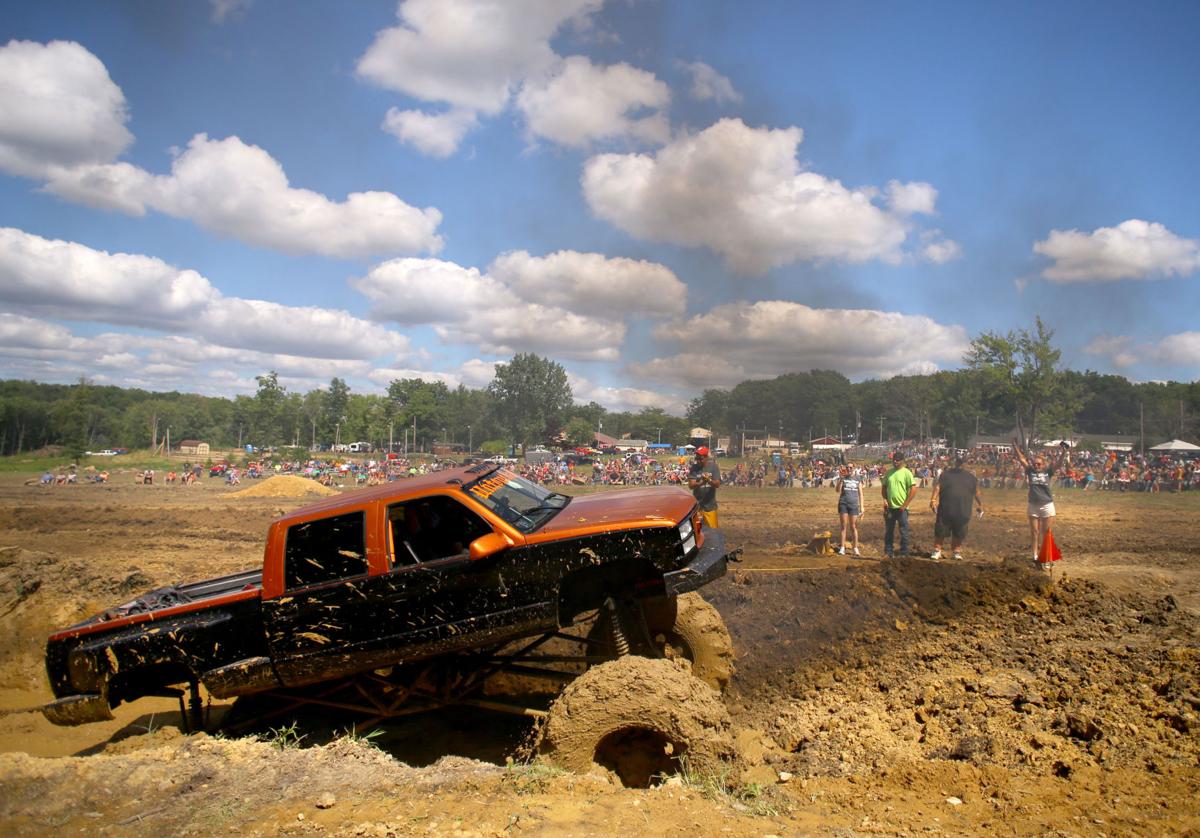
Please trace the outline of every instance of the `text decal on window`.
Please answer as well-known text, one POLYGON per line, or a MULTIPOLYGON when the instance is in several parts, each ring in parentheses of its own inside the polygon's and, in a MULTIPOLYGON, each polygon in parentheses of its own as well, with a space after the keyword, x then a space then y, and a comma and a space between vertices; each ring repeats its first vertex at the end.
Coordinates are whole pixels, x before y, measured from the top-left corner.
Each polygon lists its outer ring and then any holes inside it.
POLYGON ((512 475, 504 471, 498 471, 496 474, 471 486, 470 492, 482 499, 490 497, 495 491, 504 486, 512 475))

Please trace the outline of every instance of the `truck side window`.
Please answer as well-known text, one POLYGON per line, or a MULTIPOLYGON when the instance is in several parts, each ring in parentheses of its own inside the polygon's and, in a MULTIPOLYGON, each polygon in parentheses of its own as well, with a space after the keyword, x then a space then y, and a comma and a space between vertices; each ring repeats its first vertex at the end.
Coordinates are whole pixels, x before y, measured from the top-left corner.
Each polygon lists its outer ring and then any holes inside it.
POLYGON ((285 550, 285 584, 288 589, 303 587, 351 577, 367 575, 368 569, 365 546, 364 512, 355 512, 295 525, 288 529, 285 550))
POLYGON ((389 518, 392 530, 393 568, 465 554, 473 540, 493 530, 475 513, 461 504, 445 496, 434 496, 389 507, 389 518))

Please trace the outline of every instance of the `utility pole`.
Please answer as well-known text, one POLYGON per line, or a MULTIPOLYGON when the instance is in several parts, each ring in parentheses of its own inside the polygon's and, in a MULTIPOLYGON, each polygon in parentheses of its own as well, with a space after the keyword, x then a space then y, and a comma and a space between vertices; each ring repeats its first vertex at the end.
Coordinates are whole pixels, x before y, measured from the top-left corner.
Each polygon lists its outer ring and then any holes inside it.
POLYGON ((882 444, 883 440, 883 429, 885 416, 882 413, 880 417, 880 422, 879 443, 882 444))
POLYGON ((472 425, 468 424, 468 453, 471 453, 473 450, 473 444, 472 425))
POLYGON ((1140 427, 1139 435, 1140 443, 1139 441, 1140 453, 1144 458, 1144 452, 1145 448, 1144 443, 1144 403, 1139 401, 1140 427))

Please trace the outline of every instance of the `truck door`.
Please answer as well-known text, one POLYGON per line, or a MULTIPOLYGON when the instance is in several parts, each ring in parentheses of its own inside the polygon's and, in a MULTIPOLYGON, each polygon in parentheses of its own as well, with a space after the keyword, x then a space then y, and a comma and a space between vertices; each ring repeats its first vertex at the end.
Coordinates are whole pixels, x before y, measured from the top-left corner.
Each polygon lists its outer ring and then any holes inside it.
POLYGON ((391 605, 389 612, 400 617, 392 623, 392 641, 407 647, 412 655, 421 656, 481 645, 503 635, 519 634, 557 619, 556 611, 545 602, 545 586, 530 585, 520 570, 526 550, 518 546, 478 561, 469 559, 470 542, 494 531, 488 522, 462 502, 450 496, 436 495, 388 507, 390 570, 380 581, 379 594, 391 605))
POLYGON ((377 601, 370 588, 366 543, 366 512, 361 510, 296 524, 287 530, 284 552, 285 594, 263 602, 264 619, 271 656, 283 684, 292 686, 321 681, 372 668, 372 643, 379 635, 377 601))
POLYGON ((467 552, 471 541, 493 530, 481 517, 459 502, 440 495, 394 506, 388 509, 389 571, 381 575, 367 575, 365 512, 353 512, 291 526, 286 536, 284 561, 285 595, 262 603, 272 658, 283 684, 297 686, 476 645, 556 621, 555 603, 529 602, 531 589, 513 572, 514 550, 472 563, 467 552))

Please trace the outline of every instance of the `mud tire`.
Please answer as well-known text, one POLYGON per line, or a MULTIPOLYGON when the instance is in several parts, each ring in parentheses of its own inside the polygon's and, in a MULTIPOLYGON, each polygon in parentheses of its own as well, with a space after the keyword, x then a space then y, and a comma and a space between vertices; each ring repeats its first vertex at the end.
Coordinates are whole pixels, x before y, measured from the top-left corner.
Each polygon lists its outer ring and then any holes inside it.
MULTIPOLYGON (((648 637, 643 637, 636 628, 626 627, 633 654, 645 657, 684 660, 690 663, 693 675, 716 691, 724 692, 734 672, 734 651, 731 637, 719 612, 696 593, 691 592, 675 597, 662 597, 643 601, 642 606, 648 637)), ((610 615, 603 610, 588 634, 595 650, 602 654, 615 654, 611 640, 610 615)))
POLYGON ((685 662, 627 656, 597 665, 569 684, 551 706, 536 748, 549 762, 576 773, 588 773, 598 765, 615 773, 626 787, 649 787, 656 778, 679 772, 683 758, 690 770, 718 769, 720 763, 734 755, 730 716, 717 694, 690 674, 685 662))

